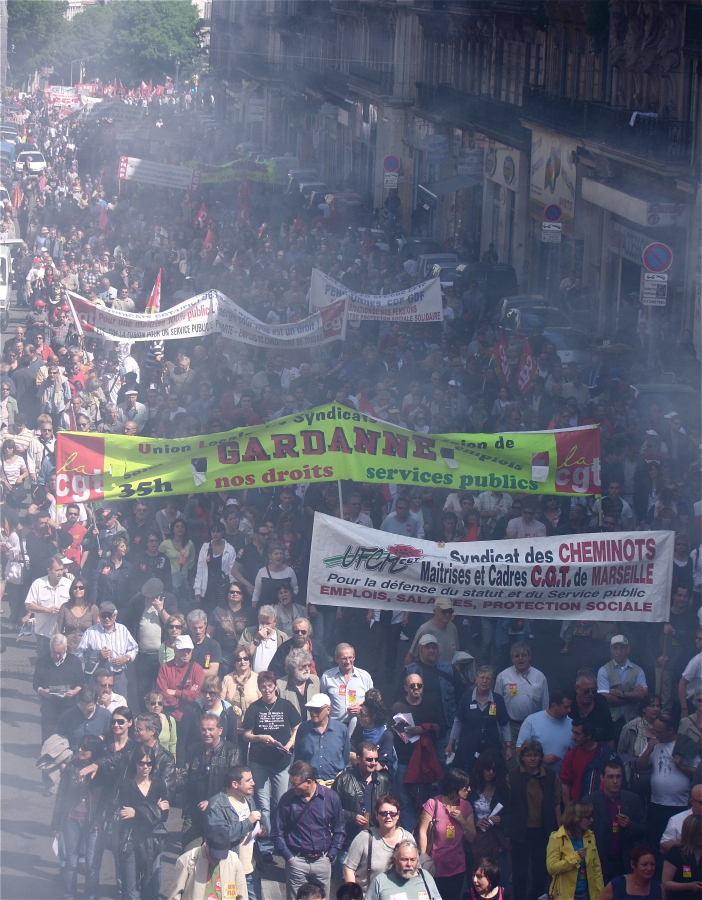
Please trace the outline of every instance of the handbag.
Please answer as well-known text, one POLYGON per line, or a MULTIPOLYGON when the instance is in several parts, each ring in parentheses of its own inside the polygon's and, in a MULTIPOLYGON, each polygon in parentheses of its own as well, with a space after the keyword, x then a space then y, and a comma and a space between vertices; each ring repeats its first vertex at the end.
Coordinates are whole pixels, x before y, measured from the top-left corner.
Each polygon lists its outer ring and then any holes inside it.
MULTIPOLYGON (((419 854, 419 866, 434 876, 436 871, 436 866, 434 861, 431 856, 436 828, 436 820, 438 809, 438 799, 435 797, 435 804, 432 818, 427 828, 427 835, 426 852, 419 854)), ((419 821, 415 827, 413 835, 418 846, 419 844, 418 837, 419 825, 419 821)))

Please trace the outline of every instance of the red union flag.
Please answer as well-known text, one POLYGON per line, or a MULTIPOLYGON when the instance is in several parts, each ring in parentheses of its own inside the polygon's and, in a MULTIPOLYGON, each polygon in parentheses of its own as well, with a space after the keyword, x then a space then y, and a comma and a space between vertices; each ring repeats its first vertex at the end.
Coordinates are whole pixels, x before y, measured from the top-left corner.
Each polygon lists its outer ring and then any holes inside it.
POLYGON ((216 251, 216 246, 210 229, 208 231, 200 252, 201 257, 210 261, 214 259, 216 251))
POLYGON ((160 312, 161 290, 161 270, 160 268, 155 283, 148 300, 145 311, 147 313, 152 314, 160 312))
POLYGON ((519 364, 516 382, 520 392, 525 393, 529 388, 536 374, 536 365, 528 340, 525 340, 519 364))
POLYGON ((493 350, 493 356, 496 361, 498 369, 502 379, 503 384, 507 385, 509 380, 510 372, 510 365, 507 356, 506 347, 502 331, 501 330, 498 339, 493 350))
POLYGON ((203 202, 194 220, 194 224, 200 227, 204 227, 208 222, 211 219, 204 203, 203 202))

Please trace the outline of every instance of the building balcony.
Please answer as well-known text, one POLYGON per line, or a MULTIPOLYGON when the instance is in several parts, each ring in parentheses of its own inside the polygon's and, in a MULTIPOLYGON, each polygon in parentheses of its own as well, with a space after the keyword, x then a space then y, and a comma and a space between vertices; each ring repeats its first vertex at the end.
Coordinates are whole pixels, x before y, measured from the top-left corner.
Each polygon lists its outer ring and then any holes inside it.
POLYGON ((524 87, 522 111, 524 119, 557 131, 631 155, 662 163, 689 164, 691 160, 694 126, 693 122, 661 118, 656 118, 639 114, 634 116, 632 111, 600 103, 575 100, 554 96, 541 87, 528 85, 524 87))
POLYGON ((348 84, 350 88, 355 89, 359 92, 381 96, 391 96, 394 88, 394 74, 392 70, 380 70, 371 68, 355 62, 349 62, 348 84))
POLYGON ((416 109, 419 115, 432 121, 438 121, 465 130, 474 130, 516 149, 528 150, 531 142, 530 131, 520 124, 521 108, 515 105, 462 91, 448 84, 433 85, 426 83, 417 83, 416 109))

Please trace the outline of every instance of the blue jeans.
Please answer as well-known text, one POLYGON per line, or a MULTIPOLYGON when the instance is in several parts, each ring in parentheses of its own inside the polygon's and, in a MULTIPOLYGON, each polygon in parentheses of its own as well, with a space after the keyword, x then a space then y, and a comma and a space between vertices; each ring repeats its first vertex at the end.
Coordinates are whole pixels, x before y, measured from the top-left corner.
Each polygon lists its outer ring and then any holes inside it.
POLYGON ((427 784, 405 784, 404 780, 408 765, 398 764, 396 775, 396 785, 397 797, 400 803, 400 823, 405 830, 412 832, 415 826, 421 807, 431 794, 431 786, 427 784))
POLYGON ((123 881, 122 886, 122 900, 158 900, 160 890, 161 874, 161 853, 154 858, 152 869, 150 873, 144 873, 143 877, 140 871, 136 852, 120 853, 120 861, 123 881))
POLYGON ((99 865, 95 867, 96 857, 95 851, 97 836, 87 820, 83 821, 68 818, 65 822, 62 830, 65 848, 65 864, 62 870, 65 900, 75 900, 77 892, 77 869, 80 850, 84 851, 86 872, 85 881, 85 897, 89 900, 94 900, 98 894, 99 876, 99 865))
POLYGON ((268 837, 258 839, 259 850, 264 854, 273 853, 273 845, 270 838, 271 828, 271 821, 275 814, 278 803, 283 795, 288 789, 288 773, 287 769, 280 772, 250 760, 249 764, 255 784, 254 798, 256 807, 261 813, 261 824, 268 829, 268 837))
POLYGON ((254 868, 253 872, 246 875, 247 892, 249 900, 263 900, 261 872, 258 868, 254 868))

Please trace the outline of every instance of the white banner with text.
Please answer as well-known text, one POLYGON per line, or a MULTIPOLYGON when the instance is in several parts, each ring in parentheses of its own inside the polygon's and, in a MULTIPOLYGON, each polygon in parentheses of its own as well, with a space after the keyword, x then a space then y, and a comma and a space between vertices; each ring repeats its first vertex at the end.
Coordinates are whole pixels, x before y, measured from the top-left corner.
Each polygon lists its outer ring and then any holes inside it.
POLYGON ((674 532, 667 531, 584 534, 560 537, 441 544, 371 529, 316 512, 310 557, 308 595, 309 603, 362 608, 431 611, 436 598, 450 598, 457 615, 492 616, 515 618, 665 622, 669 617, 674 532))
POLYGON ((361 294, 353 291, 319 270, 313 269, 309 296, 311 313, 321 309, 343 297, 349 297, 348 312, 348 321, 372 320, 406 322, 443 322, 441 287, 438 277, 404 290, 386 295, 361 294))
POLYGON ((283 325, 270 325, 259 321, 219 291, 211 290, 180 303, 168 310, 154 314, 136 313, 110 309, 93 303, 72 292, 68 291, 80 326, 85 333, 93 333, 112 340, 146 341, 180 339, 219 333, 230 339, 257 346, 288 349, 313 347, 335 340, 343 340, 345 333, 345 301, 341 300, 317 313, 297 322, 283 325))

